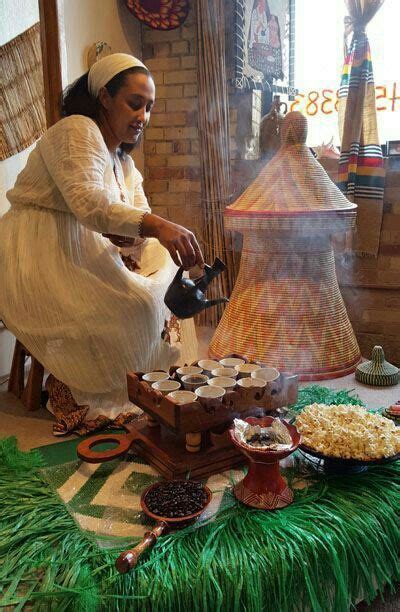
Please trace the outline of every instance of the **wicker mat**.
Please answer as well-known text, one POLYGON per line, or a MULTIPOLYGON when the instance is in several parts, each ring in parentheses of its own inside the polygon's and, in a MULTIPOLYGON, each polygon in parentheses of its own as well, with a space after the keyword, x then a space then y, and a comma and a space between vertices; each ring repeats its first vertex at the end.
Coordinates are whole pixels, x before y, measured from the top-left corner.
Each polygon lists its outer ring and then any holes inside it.
POLYGON ((0 47, 0 61, 2 68, 2 78, 0 82, 0 106, 3 112, 0 145, 0 160, 3 160, 25 149, 39 138, 43 133, 46 127, 42 62, 40 43, 40 29, 38 23, 0 47))

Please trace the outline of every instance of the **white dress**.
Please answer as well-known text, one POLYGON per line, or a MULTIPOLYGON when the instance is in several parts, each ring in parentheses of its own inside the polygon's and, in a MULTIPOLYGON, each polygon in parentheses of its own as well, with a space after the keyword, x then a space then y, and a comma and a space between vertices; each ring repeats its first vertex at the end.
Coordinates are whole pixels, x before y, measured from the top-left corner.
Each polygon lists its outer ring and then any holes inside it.
MULTIPOLYGON (((8 328, 56 378, 67 384, 78 404, 88 404, 91 409, 88 416, 93 417, 102 412, 112 417, 127 406, 126 372, 134 370, 150 371, 156 368, 165 369, 177 361, 178 351, 160 338, 169 314, 163 302, 165 292, 177 269, 169 254, 156 239, 138 240, 139 273, 131 272, 123 264, 118 250, 102 233, 137 237, 139 224, 145 211, 150 211, 142 186, 142 178, 129 155, 121 162, 111 155, 95 122, 81 115, 75 115, 61 120, 47 131, 32 152, 14 187, 6 194, 12 207, 0 220, 0 316, 8 328), (126 198, 121 202, 121 190, 126 198)), ((184 328, 182 361, 190 362, 196 358, 197 347, 193 323, 189 321, 184 328)))

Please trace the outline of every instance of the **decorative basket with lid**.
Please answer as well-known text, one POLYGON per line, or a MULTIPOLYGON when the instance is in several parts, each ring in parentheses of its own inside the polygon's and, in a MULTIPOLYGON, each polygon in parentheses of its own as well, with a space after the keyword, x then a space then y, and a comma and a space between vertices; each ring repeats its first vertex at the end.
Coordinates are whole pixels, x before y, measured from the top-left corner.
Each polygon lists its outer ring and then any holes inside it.
POLYGON ((385 360, 385 356, 382 347, 377 345, 373 348, 371 360, 360 364, 357 368, 355 374, 355 378, 362 383, 373 386, 388 386, 397 384, 399 381, 399 369, 385 360))
POLYGON ((244 238, 239 274, 230 300, 210 345, 210 354, 217 358, 228 353, 240 353, 285 371, 297 373, 301 380, 319 380, 342 376, 354 371, 360 360, 360 351, 341 296, 336 276, 332 238, 345 233, 354 226, 357 206, 349 201, 334 184, 306 146, 307 120, 300 112, 287 113, 282 123, 280 149, 233 205, 226 208, 225 225, 227 229, 241 232, 244 238))

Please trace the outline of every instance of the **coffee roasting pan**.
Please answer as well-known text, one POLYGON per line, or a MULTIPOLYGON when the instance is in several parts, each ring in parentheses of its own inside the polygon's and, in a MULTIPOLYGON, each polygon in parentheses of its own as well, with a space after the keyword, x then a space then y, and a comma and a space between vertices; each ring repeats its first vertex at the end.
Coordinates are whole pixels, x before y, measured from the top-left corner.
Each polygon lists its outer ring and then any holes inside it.
MULTIPOLYGON (((117 559, 115 564, 119 573, 123 574, 128 572, 135 567, 141 554, 155 544, 159 536, 171 530, 181 529, 196 521, 210 503, 212 496, 211 490, 206 485, 201 485, 202 489, 206 495, 206 499, 201 509, 191 514, 180 517, 176 517, 172 518, 158 515, 150 511, 146 502, 146 498, 150 492, 164 485, 166 481, 164 480, 153 484, 144 490, 141 496, 140 502, 143 512, 149 517, 156 521, 156 524, 151 531, 146 532, 142 540, 132 549, 124 551, 117 559)), ((177 484, 191 482, 197 486, 200 484, 195 481, 176 479, 167 482, 177 484)))

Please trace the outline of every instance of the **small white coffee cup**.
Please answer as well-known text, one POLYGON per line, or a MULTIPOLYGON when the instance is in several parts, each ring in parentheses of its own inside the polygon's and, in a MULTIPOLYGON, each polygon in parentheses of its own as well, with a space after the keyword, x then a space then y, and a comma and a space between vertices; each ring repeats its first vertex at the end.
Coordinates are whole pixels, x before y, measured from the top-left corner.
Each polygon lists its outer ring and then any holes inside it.
POLYGON ((219 362, 215 360, 206 359, 198 361, 198 366, 202 368, 205 374, 211 374, 211 371, 219 367, 221 367, 220 366, 219 362))
POLYGON ((168 397, 180 405, 194 402, 196 399, 196 394, 190 391, 185 391, 179 390, 168 394, 167 397, 168 397))
POLYGON ((215 377, 208 380, 208 385, 212 386, 221 387, 227 389, 233 389, 236 385, 236 379, 228 377, 215 377))
POLYGON ((266 387, 267 384, 265 380, 254 378, 248 376, 243 378, 238 379, 237 383, 239 387, 246 388, 261 388, 266 387))
POLYGON ((237 365, 243 365, 245 362, 245 360, 238 358, 224 358, 219 361, 219 362, 223 367, 232 368, 237 365))
POLYGON ((217 399, 222 400, 222 398, 225 394, 225 389, 221 387, 215 386, 204 385, 196 389, 195 394, 200 399, 217 399))
POLYGON ((239 378, 250 377, 252 373, 262 368, 258 365, 249 363, 244 363, 246 364, 236 365, 234 368, 239 378))
POLYGON ((184 388, 189 391, 195 391, 199 387, 207 384, 208 378, 205 374, 189 374, 188 375, 182 376, 181 380, 184 388))
POLYGON ((186 375, 190 375, 201 374, 203 373, 203 368, 196 366, 185 366, 178 368, 176 372, 180 378, 181 378, 186 375))
POLYGON ((263 367, 258 370, 251 373, 251 377, 261 379, 265 381, 266 383, 270 383, 278 379, 280 375, 280 373, 276 368, 272 367, 263 367))
POLYGON ((180 389, 181 385, 178 381, 168 380, 161 380, 163 381, 158 381, 151 384, 152 388, 159 391, 164 395, 168 395, 167 394, 180 389))
POLYGON ((143 375, 142 379, 146 381, 147 382, 151 383, 169 379, 169 375, 167 372, 163 371, 153 371, 155 372, 150 372, 143 375))
POLYGON ((213 377, 225 377, 236 378, 238 373, 237 372, 234 368, 231 368, 219 367, 215 369, 211 371, 211 373, 213 377))

